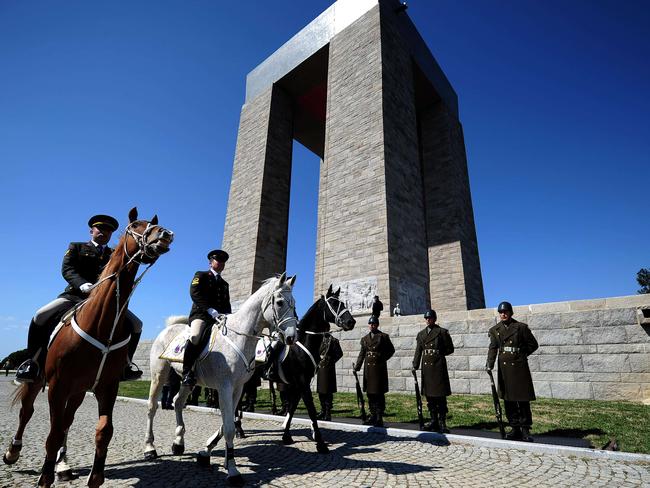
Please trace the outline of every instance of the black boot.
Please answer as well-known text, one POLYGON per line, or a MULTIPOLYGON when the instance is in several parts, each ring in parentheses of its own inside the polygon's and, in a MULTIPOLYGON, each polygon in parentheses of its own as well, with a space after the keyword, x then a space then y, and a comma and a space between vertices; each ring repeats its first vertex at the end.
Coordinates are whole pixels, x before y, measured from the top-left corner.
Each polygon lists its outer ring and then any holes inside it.
POLYGON ((440 414, 439 419, 439 428, 438 432, 441 433, 450 433, 450 431, 447 426, 446 423, 446 414, 440 414))
POLYGON ((324 411, 324 416, 323 420, 326 421, 331 421, 331 415, 332 405, 329 403, 328 402, 325 406, 324 411))
POLYGON ((162 390, 161 407, 163 409, 172 409, 170 393, 171 387, 168 385, 164 385, 162 390))
POLYGON ((506 435, 506 439, 509 440, 522 440, 522 431, 520 427, 518 426, 513 426, 511 430, 506 435))
POLYGON ((437 412, 434 410, 429 410, 430 417, 431 419, 430 421, 425 423, 424 426, 424 430, 432 432, 437 432, 440 428, 438 420, 437 412))
POLYGON ((182 382, 181 382, 183 386, 194 387, 196 384, 196 378, 193 370, 194 364, 197 358, 198 354, 198 347, 192 344, 191 341, 188 341, 185 348, 183 362, 182 382))
POLYGON ((37 380, 40 375, 45 362, 47 352, 46 339, 47 328, 37 325, 32 318, 29 326, 28 337, 28 350, 29 358, 25 361, 17 368, 16 379, 19 383, 31 383, 37 380))
POLYGON ((262 378, 268 381, 271 381, 275 383, 281 382, 278 371, 277 359, 282 348, 281 342, 276 342, 270 346, 269 351, 267 362, 262 372, 262 378))
POLYGON ((530 432, 530 428, 531 427, 525 426, 521 428, 522 432, 521 440, 525 442, 534 442, 534 438, 531 436, 530 432))
POLYGON ((143 373, 132 361, 140 339, 141 333, 132 333, 128 346, 128 354, 127 363, 123 371, 121 381, 130 381, 139 380, 143 373))

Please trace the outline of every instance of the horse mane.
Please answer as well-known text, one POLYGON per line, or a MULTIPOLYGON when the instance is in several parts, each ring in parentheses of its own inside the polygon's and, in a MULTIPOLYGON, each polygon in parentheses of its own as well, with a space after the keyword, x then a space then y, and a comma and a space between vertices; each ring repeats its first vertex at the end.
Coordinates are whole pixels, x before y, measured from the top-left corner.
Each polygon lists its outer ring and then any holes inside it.
POLYGON ((301 326, 303 323, 303 321, 310 320, 313 314, 317 311, 318 307, 319 304, 323 297, 319 297, 308 309, 300 320, 298 325, 299 329, 302 329, 301 326))

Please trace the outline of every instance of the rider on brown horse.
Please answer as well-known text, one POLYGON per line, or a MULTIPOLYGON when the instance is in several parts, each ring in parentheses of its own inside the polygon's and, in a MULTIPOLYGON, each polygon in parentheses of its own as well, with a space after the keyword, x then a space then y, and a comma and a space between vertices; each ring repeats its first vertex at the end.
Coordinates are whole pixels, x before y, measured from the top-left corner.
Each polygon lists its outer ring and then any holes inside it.
MULTIPOLYGON (((63 314, 85 299, 97 281, 102 270, 110 259, 113 249, 107 246, 113 233, 119 226, 117 219, 107 215, 94 215, 88 222, 91 238, 89 242, 71 242, 63 258, 62 274, 68 285, 63 293, 58 297, 38 310, 30 323, 28 337, 28 350, 30 358, 17 369, 16 380, 23 383, 33 382, 37 379, 44 366, 49 338, 56 324, 63 314)), ((142 373, 139 369, 133 370, 130 365, 142 331, 142 322, 131 312, 127 310, 125 318, 130 325, 132 332, 128 348, 128 363, 125 367, 122 380, 132 380, 139 379, 142 373)))

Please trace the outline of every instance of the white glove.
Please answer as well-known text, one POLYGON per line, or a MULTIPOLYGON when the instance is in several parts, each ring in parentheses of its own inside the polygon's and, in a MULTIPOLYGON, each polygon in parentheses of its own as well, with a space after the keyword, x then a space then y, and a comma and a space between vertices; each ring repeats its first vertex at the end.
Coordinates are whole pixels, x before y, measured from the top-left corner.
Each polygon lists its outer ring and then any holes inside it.
POLYGON ((208 312, 216 321, 220 314, 217 310, 213 308, 209 308, 208 311, 208 312))
POLYGON ((93 286, 91 283, 84 283, 79 287, 82 293, 83 292, 85 294, 91 293, 90 292, 93 286))

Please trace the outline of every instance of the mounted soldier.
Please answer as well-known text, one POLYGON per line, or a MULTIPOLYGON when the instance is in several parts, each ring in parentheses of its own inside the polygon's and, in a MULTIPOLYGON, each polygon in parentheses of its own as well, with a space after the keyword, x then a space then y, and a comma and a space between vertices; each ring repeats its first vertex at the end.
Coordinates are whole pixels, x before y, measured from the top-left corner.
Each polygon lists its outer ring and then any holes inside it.
POLYGON ((412 369, 414 373, 422 365, 422 393, 426 398, 431 421, 424 426, 426 430, 442 433, 450 433, 445 423, 448 411, 446 396, 452 395, 446 360, 446 356, 454 353, 454 345, 448 330, 436 324, 437 316, 436 312, 430 308, 424 315, 427 326, 417 334, 416 346, 412 369))
POLYGON ((196 379, 193 368, 196 360, 201 352, 200 341, 208 326, 212 326, 220 315, 232 313, 229 292, 229 284, 220 276, 229 257, 228 253, 222 250, 212 250, 207 255, 209 263, 209 271, 196 271, 190 286, 190 295, 193 302, 189 318, 189 325, 191 329, 191 334, 184 351, 182 384, 186 386, 196 386, 196 379))
POLYGON ((536 399, 531 375, 527 359, 538 347, 538 343, 527 325, 512 318, 513 310, 511 303, 505 301, 500 303, 497 309, 501 320, 498 324, 490 328, 488 333, 490 340, 486 369, 491 371, 494 367, 498 354, 498 388, 500 396, 504 401, 507 418, 512 430, 506 435, 506 439, 514 440, 533 441, 530 431, 532 424, 532 415, 529 402, 536 399))
POLYGON ((363 389, 367 392, 369 408, 372 416, 363 424, 383 427, 383 417, 385 410, 385 393, 389 391, 388 382, 387 362, 393 355, 395 350, 388 334, 379 331, 379 320, 376 316, 371 315, 368 322, 370 332, 361 338, 361 349, 354 370, 359 371, 364 365, 363 384, 363 389))
MULTIPOLYGON (((91 238, 90 242, 71 242, 63 258, 62 274, 69 286, 54 300, 39 309, 31 320, 28 335, 28 351, 30 358, 19 367, 16 374, 16 381, 23 383, 30 383, 36 380, 43 370, 50 336, 61 317, 70 309, 86 299, 109 260, 113 251, 108 245, 113 233, 119 226, 117 219, 107 215, 94 215, 88 222, 91 238)), ((131 339, 128 345, 128 362, 123 371, 122 380, 138 380, 143 373, 138 368, 132 369, 132 359, 137 347, 142 331, 142 322, 131 311, 127 310, 124 318, 131 328, 131 339)))

